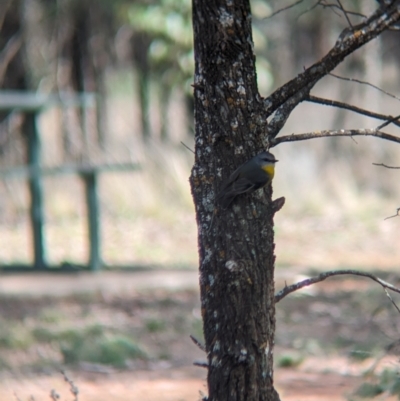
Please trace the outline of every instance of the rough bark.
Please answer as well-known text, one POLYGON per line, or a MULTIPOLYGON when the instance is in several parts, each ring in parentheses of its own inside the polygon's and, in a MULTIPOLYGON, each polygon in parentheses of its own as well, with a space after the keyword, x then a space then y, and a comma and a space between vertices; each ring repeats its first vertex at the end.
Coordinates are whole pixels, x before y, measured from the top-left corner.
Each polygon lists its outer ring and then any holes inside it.
POLYGON ((266 118, 262 101, 257 90, 251 29, 250 7, 247 1, 224 1, 206 2, 194 0, 193 11, 195 54, 195 102, 196 136, 195 162, 190 180, 196 208, 199 240, 201 298, 205 340, 208 359, 208 376, 209 400, 275 400, 279 398, 273 387, 272 374, 272 354, 274 339, 275 323, 273 270, 274 266, 273 218, 275 210, 271 201, 272 187, 239 197, 227 211, 217 210, 214 205, 215 195, 222 183, 236 167, 263 150, 264 125, 266 118))
POLYGON ((200 283, 205 342, 208 360, 208 401, 263 400, 280 400, 273 386, 273 353, 275 322, 274 283, 274 251, 273 216, 284 204, 284 198, 272 201, 272 188, 268 187, 252 194, 239 196, 227 210, 221 210, 215 204, 215 197, 223 181, 240 165, 269 146, 274 146, 282 141, 276 138, 293 109, 302 101, 309 98, 310 91, 317 82, 331 71, 350 54, 400 20, 400 1, 393 1, 380 8, 360 24, 344 30, 328 54, 270 95, 267 99, 262 99, 257 91, 249 0, 217 0, 211 1, 193 0, 193 19, 195 62, 194 102, 195 106, 195 161, 190 179, 198 227, 200 283))

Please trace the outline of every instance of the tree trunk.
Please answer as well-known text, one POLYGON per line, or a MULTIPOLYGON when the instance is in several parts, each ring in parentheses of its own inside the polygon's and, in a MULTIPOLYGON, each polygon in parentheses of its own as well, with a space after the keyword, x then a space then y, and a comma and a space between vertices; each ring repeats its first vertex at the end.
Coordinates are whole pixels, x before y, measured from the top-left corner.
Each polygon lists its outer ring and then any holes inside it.
POLYGON ((151 40, 145 33, 134 33, 132 40, 132 52, 134 64, 136 68, 136 73, 138 89, 140 109, 141 119, 142 136, 144 141, 148 142, 151 137, 150 112, 149 114, 150 106, 150 67, 148 57, 148 53, 151 40))
POLYGON ((159 108, 160 112, 160 137, 161 141, 166 142, 170 142, 171 140, 168 121, 168 112, 170 104, 172 89, 167 85, 162 84, 164 83, 159 83, 158 86, 159 108))
POLYGON ((209 400, 247 400, 280 400, 273 386, 273 354, 275 323, 274 284, 274 237, 273 228, 274 204, 271 200, 272 187, 246 195, 239 196, 227 210, 222 210, 214 204, 214 199, 223 181, 240 165, 266 148, 264 143, 266 116, 257 87, 251 28, 250 6, 248 0, 218 0, 211 2, 193 0, 193 13, 195 60, 195 161, 190 179, 196 210, 200 263, 200 282, 205 341, 208 359, 208 378, 209 400))
MULTIPOLYGON (((344 30, 328 53, 293 79, 273 92, 267 99, 261 99, 257 89, 251 27, 249 0, 215 0, 211 2, 193 0, 193 18, 195 65, 194 99, 195 105, 195 161, 190 179, 197 217, 200 266, 200 282, 205 341, 208 360, 208 377, 209 401, 242 401, 280 400, 273 387, 272 360, 275 328, 273 215, 283 204, 284 199, 272 201, 272 187, 250 194, 240 195, 225 211, 218 207, 214 200, 223 182, 240 165, 269 146, 274 146, 282 142, 321 137, 321 132, 276 138, 293 109, 302 101, 307 99, 310 91, 318 81, 330 72, 348 56, 400 20, 400 0, 383 4, 373 13, 359 24, 344 30)), ((324 136, 337 135, 339 131, 329 132, 324 136)), ((385 139, 399 140, 386 134, 385 139)), ((355 134, 366 135, 366 129, 355 134)))

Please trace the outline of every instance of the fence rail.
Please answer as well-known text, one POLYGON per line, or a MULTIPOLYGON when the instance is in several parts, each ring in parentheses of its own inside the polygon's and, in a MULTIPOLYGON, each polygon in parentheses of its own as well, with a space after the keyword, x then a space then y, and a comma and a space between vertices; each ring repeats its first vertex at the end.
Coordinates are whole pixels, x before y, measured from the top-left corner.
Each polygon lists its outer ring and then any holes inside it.
MULTIPOLYGON (((0 179, 14 178, 27 180, 30 194, 30 218, 34 256, 32 266, 34 270, 47 270, 51 267, 47 263, 44 236, 43 188, 42 183, 45 176, 54 176, 66 174, 73 174, 79 176, 84 183, 86 199, 89 248, 89 259, 86 266, 92 270, 99 270, 102 266, 100 233, 101 227, 98 193, 98 175, 106 171, 132 171, 141 168, 138 164, 130 163, 93 165, 88 163, 76 165, 64 165, 52 167, 45 167, 41 165, 40 133, 37 122, 39 114, 46 108, 57 106, 69 107, 73 106, 82 108, 93 107, 95 103, 95 94, 87 93, 74 95, 70 94, 62 94, 52 95, 12 91, 0 91, 0 110, 12 112, 16 111, 25 113, 24 135, 26 139, 27 155, 27 165, 0 168, 0 179)), ((70 266, 61 265, 52 267, 65 267, 70 268, 70 266)), ((8 267, 12 269, 12 265, 0 267, 8 267)))

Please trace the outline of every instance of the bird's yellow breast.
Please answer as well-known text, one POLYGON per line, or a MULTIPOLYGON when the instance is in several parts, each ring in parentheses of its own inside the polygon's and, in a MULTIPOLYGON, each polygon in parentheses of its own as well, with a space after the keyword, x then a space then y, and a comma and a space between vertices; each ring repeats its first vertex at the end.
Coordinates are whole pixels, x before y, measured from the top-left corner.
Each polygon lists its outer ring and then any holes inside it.
POLYGON ((275 171, 274 165, 270 164, 271 165, 266 165, 262 166, 262 168, 269 176, 271 180, 274 176, 274 169, 275 171))

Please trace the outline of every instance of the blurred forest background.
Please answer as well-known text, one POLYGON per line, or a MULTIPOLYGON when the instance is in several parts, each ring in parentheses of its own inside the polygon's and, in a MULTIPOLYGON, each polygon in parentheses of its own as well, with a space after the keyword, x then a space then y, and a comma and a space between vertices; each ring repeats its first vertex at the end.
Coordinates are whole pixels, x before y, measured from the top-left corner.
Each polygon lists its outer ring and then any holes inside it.
MULTIPOLYGON (((53 95, 38 118, 44 168, 139 163, 139 171, 101 171, 99 178, 102 259, 107 266, 138 266, 181 269, 159 271, 147 280, 146 271, 130 275, 110 272, 99 275, 27 275, 22 286, 19 275, 3 275, 0 281, 0 349, 0 399, 48 398, 49 389, 60 386, 59 367, 75 368, 74 375, 85 400, 120 399, 160 400, 195 399, 204 387, 205 370, 188 365, 205 355, 190 342, 189 334, 202 338, 202 325, 197 280, 197 230, 188 179, 194 154, 180 143, 194 149, 192 81, 193 77, 193 56, 190 0, 0 0, 0 89, 4 91, 26 91, 40 96, 53 95), (82 109, 70 102, 72 94, 93 93, 82 109), (144 279, 151 286, 139 293, 135 286, 144 279), (134 370, 136 375, 120 373, 121 368, 134 370), (22 381, 20 374, 39 374, 22 381), (36 396, 39 387, 43 398, 36 396)), ((399 230, 400 218, 386 220, 400 205, 400 172, 372 165, 378 163, 400 166, 400 147, 372 137, 323 139, 283 144, 272 150, 279 161, 273 185, 274 197, 286 196, 286 203, 275 219, 277 267, 277 289, 311 272, 334 268, 379 269, 378 276, 393 280, 400 264, 399 230)), ((399 387, 398 373, 398 339, 399 325, 390 302, 379 287, 349 278, 324 283, 284 299, 277 307, 276 382, 283 399, 304 400, 320 395, 324 400, 338 400, 364 380, 375 383, 368 394, 386 394, 399 387), (388 357, 381 370, 377 369, 382 356, 388 357)), ((253 30, 260 94, 266 96, 325 54, 348 23, 336 6, 324 7, 325 2, 306 0, 283 12, 272 14, 292 1, 252 0, 253 30)), ((1 110, 0 122, 0 263, 31 263, 33 257, 29 216, 29 194, 26 176, 10 173, 10 169, 27 163, 25 114, 17 110, 1 110)), ((328 76, 313 89, 313 94, 395 116, 399 114, 400 64, 399 32, 387 32, 345 60, 335 74, 372 83, 390 93, 386 94, 369 86, 328 76)), ((44 176, 45 239, 49 264, 85 264, 89 254, 84 187, 78 174, 44 176)), ((292 114, 281 134, 328 129, 377 127, 381 122, 348 111, 304 102, 292 114)), ((374 0, 342 0, 345 8, 366 15, 378 6, 374 0)), ((3 92, 0 98, 5 103, 11 92, 3 92)), ((397 135, 392 125, 384 130, 397 135)))
MULTIPOLYGON (((193 58, 190 2, 185 0, 136 1, 130 0, 3 0, 0 5, 0 84, 2 90, 23 90, 56 95, 60 101, 49 104, 39 116, 43 166, 122 164, 127 162, 140 163, 141 170, 128 172, 105 172, 100 175, 100 189, 102 232, 102 256, 107 265, 151 265, 195 268, 197 261, 195 220, 188 181, 193 155, 180 142, 193 149, 193 58), (65 101, 71 93, 95 93, 95 99, 82 110, 65 101)), ((400 151, 395 145, 374 139, 332 138, 303 143, 285 144, 273 150, 279 161, 274 186, 275 195, 287 197, 286 209, 276 217, 277 265, 298 265, 311 267, 338 266, 392 267, 398 264, 400 252, 394 239, 399 223, 395 220, 382 221, 400 205, 399 171, 373 166, 373 162, 400 166, 400 151)), ((321 57, 332 45, 347 21, 337 9, 305 1, 270 18, 272 12, 283 5, 278 1, 253 0, 252 6, 259 87, 262 95, 266 95, 321 57)), ((392 97, 368 86, 328 77, 314 89, 315 95, 343 101, 378 112, 398 115, 400 51, 397 32, 388 32, 348 58, 337 73, 343 76, 367 81, 390 92, 392 97)), ((84 192, 79 177, 72 175, 48 176, 44 181, 47 255, 50 263, 84 263, 88 252, 85 217, 84 192)), ((29 263, 32 259, 28 214, 29 198, 25 180, 13 177, 1 177, 0 242, 0 261, 29 263)), ((380 122, 347 111, 304 102, 295 110, 283 130, 284 134, 326 129, 374 127, 380 122)), ((0 112, 0 167, 22 166, 27 160, 23 130, 24 114, 15 110, 0 112)), ((377 6, 371 1, 346 1, 346 8, 365 15, 377 6)))

